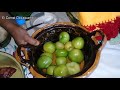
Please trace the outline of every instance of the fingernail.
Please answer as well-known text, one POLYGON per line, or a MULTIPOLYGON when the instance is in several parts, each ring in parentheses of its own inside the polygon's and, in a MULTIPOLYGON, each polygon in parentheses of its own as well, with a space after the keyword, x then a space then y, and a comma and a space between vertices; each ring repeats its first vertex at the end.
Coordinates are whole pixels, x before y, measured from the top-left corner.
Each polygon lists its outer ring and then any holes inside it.
POLYGON ((37 46, 41 43, 39 41, 36 41, 35 45, 37 46))

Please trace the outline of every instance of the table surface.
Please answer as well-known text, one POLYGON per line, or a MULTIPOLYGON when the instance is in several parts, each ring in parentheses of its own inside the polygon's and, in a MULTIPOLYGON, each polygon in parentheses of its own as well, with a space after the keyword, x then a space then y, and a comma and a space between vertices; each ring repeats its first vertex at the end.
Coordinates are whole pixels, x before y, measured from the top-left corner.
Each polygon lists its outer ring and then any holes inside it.
MULTIPOLYGON (((101 56, 97 67, 96 68, 87 78, 120 78, 120 58, 119 60, 120 56, 120 44, 112 45, 108 42, 110 41, 107 41, 107 42, 101 53, 101 56)), ((4 48, 0 49, 0 51, 6 52, 12 55, 14 54, 12 53, 16 50, 17 46, 16 43, 15 43, 13 38, 12 38, 9 44, 4 48)), ((65 12, 51 12, 53 13, 57 16, 58 20, 58 22, 70 22, 70 21, 66 15, 65 12)), ((33 78, 32 74, 29 72, 28 68, 27 68, 23 66, 23 67, 25 74, 25 78, 33 78)), ((34 29, 29 30, 28 32, 30 36, 37 30, 34 29)), ((30 26, 30 22, 28 21, 26 23, 28 28, 30 26)))

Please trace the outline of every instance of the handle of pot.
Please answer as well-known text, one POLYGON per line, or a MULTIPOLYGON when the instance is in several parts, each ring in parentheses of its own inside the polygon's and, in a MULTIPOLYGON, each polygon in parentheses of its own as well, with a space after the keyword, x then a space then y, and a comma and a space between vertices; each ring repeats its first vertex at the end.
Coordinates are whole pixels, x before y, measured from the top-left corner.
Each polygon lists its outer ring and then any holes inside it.
POLYGON ((96 30, 90 33, 89 34, 89 35, 94 41, 96 44, 96 49, 99 49, 103 44, 105 40, 105 38, 106 38, 104 33, 102 33, 104 32, 100 30, 96 30), (97 42, 95 42, 95 41, 96 41, 97 42))
POLYGON ((20 59, 20 62, 26 66, 30 66, 34 64, 33 63, 32 61, 34 59, 29 57, 31 56, 32 58, 34 46, 28 44, 26 45, 19 45, 17 49, 17 53, 20 59))

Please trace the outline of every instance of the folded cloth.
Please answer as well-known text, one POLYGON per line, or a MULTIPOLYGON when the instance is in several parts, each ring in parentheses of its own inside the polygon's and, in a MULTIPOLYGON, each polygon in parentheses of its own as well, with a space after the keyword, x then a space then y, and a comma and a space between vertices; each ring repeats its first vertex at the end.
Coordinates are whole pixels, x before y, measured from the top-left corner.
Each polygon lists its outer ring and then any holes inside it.
POLYGON ((90 31, 98 30, 102 30, 106 35, 108 40, 112 39, 110 38, 115 38, 118 34, 120 30, 119 31, 120 25, 120 19, 119 15, 120 17, 120 12, 79 12, 78 14, 78 18, 80 22, 80 24, 86 28, 90 31))
POLYGON ((98 66, 97 67, 91 74, 88 78, 120 78, 120 58, 119 60, 120 56, 120 44, 114 45, 110 45, 109 40, 106 45, 103 50, 102 49, 101 55, 98 66))

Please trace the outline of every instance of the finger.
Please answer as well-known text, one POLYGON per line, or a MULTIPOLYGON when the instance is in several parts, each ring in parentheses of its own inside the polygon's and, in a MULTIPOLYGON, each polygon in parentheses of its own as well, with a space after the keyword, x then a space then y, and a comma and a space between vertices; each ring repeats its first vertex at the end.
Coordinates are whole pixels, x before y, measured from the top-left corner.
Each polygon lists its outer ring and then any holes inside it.
POLYGON ((24 41, 17 42, 15 40, 16 44, 21 45, 26 45, 27 43, 28 42, 24 41))
POLYGON ((37 46, 41 43, 39 41, 29 36, 25 36, 27 37, 25 38, 27 43, 31 44, 32 45, 37 46))

